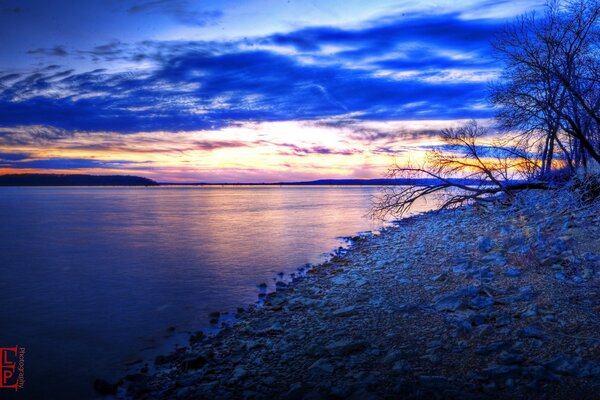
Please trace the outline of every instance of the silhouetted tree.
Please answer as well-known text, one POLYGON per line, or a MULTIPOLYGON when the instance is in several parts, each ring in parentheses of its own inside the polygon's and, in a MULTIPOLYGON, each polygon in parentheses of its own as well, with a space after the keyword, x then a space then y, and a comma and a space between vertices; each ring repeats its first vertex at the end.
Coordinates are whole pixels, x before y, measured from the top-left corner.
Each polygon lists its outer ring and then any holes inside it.
POLYGON ((550 176, 556 151, 560 152, 566 165, 573 173, 581 167, 587 171, 589 158, 600 164, 600 25, 600 2, 596 0, 574 0, 564 1, 557 0, 547 3, 543 15, 532 12, 519 17, 500 32, 494 44, 496 56, 505 66, 499 81, 492 86, 491 98, 498 111, 497 118, 501 127, 507 130, 519 130, 522 137, 539 144, 541 165, 540 173, 542 177, 550 176))
POLYGON ((474 201, 489 201, 501 194, 503 198, 510 199, 516 191, 526 189, 546 189, 552 186, 550 182, 561 172, 581 183, 575 186, 596 188, 585 193, 600 193, 598 180, 591 184, 587 175, 591 162, 600 165, 600 0, 550 0, 542 13, 533 12, 522 15, 499 32, 493 45, 496 56, 504 68, 497 82, 491 84, 491 100, 497 112, 497 125, 502 133, 492 145, 481 143, 488 132, 473 122, 456 129, 448 129, 441 134, 447 145, 429 152, 423 166, 395 166, 390 172, 391 177, 414 178, 435 178, 438 183, 428 186, 386 187, 374 206, 375 215, 403 214, 419 199, 432 196, 440 197, 440 208, 450 208, 474 201), (580 169, 584 172, 583 177, 577 176, 580 169), (461 179, 470 179, 468 184, 461 179))
POLYGON ((453 208, 474 201, 491 201, 501 194, 506 198, 512 197, 515 191, 526 189, 544 189, 548 187, 547 183, 531 181, 540 167, 530 158, 527 150, 503 141, 499 137, 484 145, 484 139, 491 136, 489 130, 478 125, 476 121, 472 121, 461 127, 442 130, 444 145, 428 151, 424 163, 418 166, 409 165, 405 166, 395 165, 390 171, 391 178, 417 179, 432 178, 437 182, 431 185, 416 185, 396 186, 383 188, 381 194, 374 202, 373 214, 381 219, 388 215, 403 215, 419 199, 435 197, 441 209, 453 208))

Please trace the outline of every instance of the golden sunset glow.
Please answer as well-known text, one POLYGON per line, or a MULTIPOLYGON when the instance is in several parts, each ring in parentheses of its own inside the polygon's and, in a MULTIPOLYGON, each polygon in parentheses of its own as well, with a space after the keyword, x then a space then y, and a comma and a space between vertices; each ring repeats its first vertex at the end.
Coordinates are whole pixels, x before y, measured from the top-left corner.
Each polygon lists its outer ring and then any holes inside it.
MULTIPOLYGON (((421 162, 427 149, 442 143, 440 139, 431 133, 447 127, 459 125, 465 121, 410 121, 345 123, 340 119, 321 121, 301 121, 248 123, 213 131, 167 132, 143 132, 124 135, 110 132, 78 132, 63 135, 59 133, 50 140, 46 140, 37 130, 26 127, 0 130, 6 134, 0 153, 9 154, 28 154, 26 161, 45 160, 92 160, 99 163, 98 168, 83 167, 70 169, 52 168, 28 168, 17 172, 48 172, 63 173, 70 172, 110 174, 140 173, 161 181, 234 182, 269 182, 310 180, 324 178, 376 178, 384 176, 393 163, 421 162), (27 141, 34 144, 20 144, 27 141)), ((16 171, 4 168, 5 173, 16 171)))

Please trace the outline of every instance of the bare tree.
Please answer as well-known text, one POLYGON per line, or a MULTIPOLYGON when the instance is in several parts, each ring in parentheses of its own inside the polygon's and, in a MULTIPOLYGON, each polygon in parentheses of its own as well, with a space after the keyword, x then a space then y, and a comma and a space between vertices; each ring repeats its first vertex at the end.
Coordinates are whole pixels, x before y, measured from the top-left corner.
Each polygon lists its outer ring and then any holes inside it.
POLYGON ((580 167, 587 169, 589 159, 600 162, 600 0, 556 0, 548 2, 542 15, 532 12, 522 16, 498 33, 494 46, 497 57, 505 65, 501 78, 492 86, 491 99, 498 112, 497 116, 500 126, 508 130, 519 130, 521 135, 540 144, 541 176, 551 176, 556 151, 560 152, 565 164, 573 173, 580 167))
POLYGON ((477 201, 489 202, 502 195, 509 200, 516 191, 527 189, 545 189, 549 187, 547 183, 531 181, 539 169, 538 163, 530 158, 527 149, 510 143, 504 142, 497 138, 483 145, 483 139, 490 136, 488 129, 479 126, 476 121, 472 121, 461 127, 445 129, 442 134, 445 145, 428 151, 423 165, 417 166, 394 166, 390 171, 390 177, 397 179, 411 179, 414 184, 385 187, 374 203, 373 214, 383 219, 388 215, 400 216, 405 213, 420 199, 433 199, 439 202, 439 209, 446 209, 477 201))

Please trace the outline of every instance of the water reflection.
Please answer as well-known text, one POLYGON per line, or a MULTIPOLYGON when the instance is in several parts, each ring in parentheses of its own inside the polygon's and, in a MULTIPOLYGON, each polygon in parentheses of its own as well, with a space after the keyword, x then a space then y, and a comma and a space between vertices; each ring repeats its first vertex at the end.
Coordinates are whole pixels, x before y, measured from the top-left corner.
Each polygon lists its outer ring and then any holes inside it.
POLYGON ((27 390, 21 394, 26 398, 84 398, 92 396, 91 383, 97 375, 111 379, 122 373, 125 360, 135 358, 143 347, 161 342, 167 327, 175 326, 181 331, 206 327, 208 311, 232 309, 256 301, 256 283, 270 282, 278 271, 292 272, 299 266, 320 261, 322 254, 340 245, 338 237, 377 228, 379 223, 370 221, 366 216, 375 187, 238 187, 234 188, 160 187, 153 188, 0 188, 0 271, 5 278, 0 283, 0 344, 27 346, 27 390))

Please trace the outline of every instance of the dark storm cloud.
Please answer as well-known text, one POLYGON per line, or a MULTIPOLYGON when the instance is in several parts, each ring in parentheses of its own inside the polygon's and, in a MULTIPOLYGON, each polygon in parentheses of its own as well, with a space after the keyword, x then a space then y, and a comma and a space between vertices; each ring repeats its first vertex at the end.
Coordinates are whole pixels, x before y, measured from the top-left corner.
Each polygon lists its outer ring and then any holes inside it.
MULTIPOLYGON (((119 73, 99 69, 84 73, 55 70, 41 70, 28 75, 0 74, 0 126, 8 127, 28 125, 51 126, 62 130, 131 132, 168 130, 173 131, 213 129, 249 121, 313 120, 351 114, 354 119, 373 120, 478 118, 491 116, 491 110, 480 108, 486 93, 486 82, 475 80, 428 79, 446 69, 487 71, 492 67, 487 56, 487 41, 499 22, 495 20, 461 20, 455 15, 396 17, 379 20, 365 28, 349 30, 328 27, 312 28, 253 40, 256 49, 238 42, 144 42, 133 45, 116 41, 98 46, 84 53, 101 60, 152 60, 154 69, 119 73), (265 44, 293 47, 314 56, 311 63, 296 54, 281 53, 275 49, 264 49, 265 44), (383 71, 409 71, 415 69, 421 76, 400 78, 379 73, 383 71), (341 45, 345 50, 329 57, 318 50, 327 45, 341 45), (479 57, 455 57, 446 54, 461 55, 476 52, 479 57), (355 68, 353 63, 362 63, 362 68, 355 68)), ((165 1, 139 2, 131 12, 146 12, 164 7, 165 1)))
POLYGON ((485 19, 479 20, 467 20, 461 19, 459 14, 417 15, 402 14, 374 21, 370 27, 355 30, 330 27, 317 27, 307 28, 284 34, 276 34, 265 38, 262 42, 291 46, 301 51, 316 51, 324 45, 350 45, 358 49, 341 53, 347 56, 359 56, 363 54, 382 54, 403 44, 417 45, 422 44, 433 45, 437 47, 456 48, 462 51, 479 50, 487 46, 495 30, 501 25, 502 21, 485 19))

